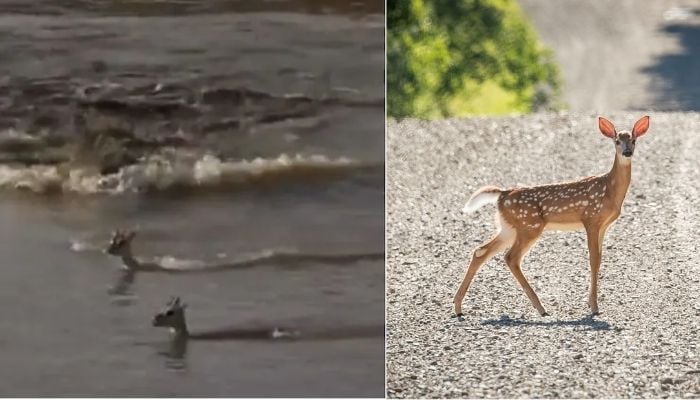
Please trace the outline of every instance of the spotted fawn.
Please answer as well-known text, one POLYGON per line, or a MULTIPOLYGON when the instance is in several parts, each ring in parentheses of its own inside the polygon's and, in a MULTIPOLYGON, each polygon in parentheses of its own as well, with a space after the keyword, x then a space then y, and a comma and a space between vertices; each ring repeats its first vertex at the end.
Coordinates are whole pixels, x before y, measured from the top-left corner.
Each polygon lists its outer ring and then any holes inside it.
POLYGON ((588 303, 593 315, 599 312, 597 299, 598 277, 602 255, 602 245, 606 231, 619 216, 631 179, 631 159, 635 149, 636 139, 645 134, 649 128, 650 118, 645 115, 635 123, 631 131, 617 131, 611 122, 601 116, 598 121, 600 133, 614 142, 615 154, 612 168, 608 173, 571 182, 509 189, 503 189, 493 186, 482 187, 473 194, 462 211, 470 213, 489 203, 497 203, 496 219, 500 228, 494 237, 474 250, 463 280, 454 297, 454 308, 457 318, 463 318, 462 302, 476 273, 481 266, 497 253, 507 248, 505 261, 514 277, 525 292, 532 304, 543 317, 547 314, 539 299, 521 271, 521 260, 545 230, 586 230, 591 270, 591 283, 588 303))

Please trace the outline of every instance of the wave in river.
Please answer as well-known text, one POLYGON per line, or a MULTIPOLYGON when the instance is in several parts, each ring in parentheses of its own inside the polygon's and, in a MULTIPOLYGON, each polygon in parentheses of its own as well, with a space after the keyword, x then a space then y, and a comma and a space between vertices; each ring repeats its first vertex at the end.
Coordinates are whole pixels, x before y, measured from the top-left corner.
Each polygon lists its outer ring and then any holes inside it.
POLYGON ((382 166, 359 162, 345 157, 331 158, 321 155, 307 156, 297 155, 291 156, 283 154, 275 158, 260 158, 239 161, 223 160, 210 154, 196 156, 175 152, 152 155, 144 158, 135 164, 123 167, 115 173, 107 175, 100 174, 95 168, 71 166, 69 164, 22 166, 0 165, 0 188, 22 190, 37 193, 116 194, 131 192, 140 192, 178 190, 227 190, 267 184, 301 183, 322 179, 344 176, 365 170, 378 169, 382 166))

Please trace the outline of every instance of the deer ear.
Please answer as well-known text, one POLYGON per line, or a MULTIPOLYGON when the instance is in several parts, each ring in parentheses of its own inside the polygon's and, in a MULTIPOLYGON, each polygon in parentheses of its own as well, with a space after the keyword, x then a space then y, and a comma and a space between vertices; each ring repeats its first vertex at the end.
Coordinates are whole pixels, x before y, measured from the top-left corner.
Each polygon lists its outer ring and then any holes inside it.
POLYGON ((599 124, 599 128, 602 134, 607 137, 612 138, 616 137, 616 131, 614 125, 608 120, 600 116, 598 120, 599 124))
POLYGON ((632 132, 635 138, 641 136, 645 134, 649 127, 650 122, 650 118, 649 116, 645 116, 641 118, 634 124, 634 126, 632 132))

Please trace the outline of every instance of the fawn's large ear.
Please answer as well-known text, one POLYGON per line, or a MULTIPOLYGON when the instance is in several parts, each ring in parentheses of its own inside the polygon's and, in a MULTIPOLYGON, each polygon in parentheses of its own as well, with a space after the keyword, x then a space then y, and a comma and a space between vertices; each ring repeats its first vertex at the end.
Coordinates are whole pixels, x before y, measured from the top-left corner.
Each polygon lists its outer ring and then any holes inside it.
POLYGON ((599 128, 602 134, 610 138, 615 138, 616 134, 616 131, 614 125, 608 120, 600 116, 598 120, 599 124, 599 128))
POLYGON ((182 299, 178 296, 174 299, 173 306, 178 308, 181 309, 185 309, 187 306, 188 305, 180 300, 182 299))
POLYGON ((641 118, 634 124, 634 126, 632 132, 632 133, 635 138, 641 136, 645 134, 649 127, 650 122, 650 118, 649 116, 645 116, 641 118))

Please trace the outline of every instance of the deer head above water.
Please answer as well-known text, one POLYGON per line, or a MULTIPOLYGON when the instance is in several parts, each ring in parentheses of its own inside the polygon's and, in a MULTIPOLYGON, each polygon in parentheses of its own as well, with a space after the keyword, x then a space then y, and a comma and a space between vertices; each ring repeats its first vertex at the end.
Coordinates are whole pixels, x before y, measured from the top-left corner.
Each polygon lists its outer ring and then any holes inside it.
POLYGON ((182 303, 179 297, 174 297, 168 302, 164 310, 156 314, 153 318, 152 325, 156 327, 167 327, 172 330, 173 334, 187 336, 188 332, 185 315, 186 304, 182 303))
POLYGON ((108 246, 105 250, 107 254, 118 256, 131 256, 131 243, 135 236, 135 232, 131 231, 125 231, 117 230, 113 232, 112 237, 108 246))
POLYGON ((612 168, 608 173, 571 182, 510 189, 503 189, 493 186, 483 187, 475 192, 465 206, 463 211, 470 213, 488 203, 497 203, 497 220, 501 228, 492 239, 475 249, 463 280, 454 298, 454 308, 458 319, 463 317, 461 303, 478 269, 499 251, 509 248, 504 258, 511 272, 539 313, 544 316, 548 315, 521 271, 521 261, 527 252, 545 230, 571 230, 582 229, 586 230, 591 270, 591 283, 588 303, 593 314, 598 314, 597 294, 599 269, 601 264, 603 239, 608 227, 619 217, 631 177, 631 159, 634 153, 636 140, 648 131, 650 119, 645 115, 635 123, 631 131, 617 131, 612 123, 605 118, 599 117, 599 131, 614 142, 615 156, 612 168))

